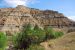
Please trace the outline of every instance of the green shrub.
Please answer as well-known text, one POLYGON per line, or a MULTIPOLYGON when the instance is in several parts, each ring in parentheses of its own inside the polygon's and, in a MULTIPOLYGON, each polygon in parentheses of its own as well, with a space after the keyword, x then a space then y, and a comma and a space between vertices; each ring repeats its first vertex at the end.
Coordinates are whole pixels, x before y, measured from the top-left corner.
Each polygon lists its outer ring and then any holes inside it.
POLYGON ((44 29, 46 34, 46 38, 44 39, 48 40, 46 39, 51 39, 55 37, 53 36, 54 32, 52 28, 53 27, 45 27, 44 29))
POLYGON ((64 36, 64 33, 59 31, 60 32, 56 32, 53 34, 54 38, 57 38, 62 36, 63 34, 64 36))
POLYGON ((54 31, 51 27, 47 27, 45 28, 44 28, 46 35, 46 41, 48 39, 52 39, 57 38, 63 35, 65 33, 58 31, 60 32, 56 31, 58 32, 54 31))
POLYGON ((26 34, 28 33, 22 33, 24 32, 20 33, 19 32, 16 36, 15 35, 13 39, 14 41, 14 46, 15 50, 21 49, 25 49, 28 48, 31 43, 29 38, 26 34))
POLYGON ((2 32, 0 32, 0 50, 5 50, 7 39, 6 35, 2 32))
POLYGON ((15 49, 24 49, 28 48, 31 43, 31 39, 32 35, 31 37, 32 33, 32 30, 33 32, 32 26, 29 24, 24 26, 22 31, 19 33, 18 33, 14 36, 13 37, 13 41, 15 49))
POLYGON ((35 25, 33 33, 35 40, 34 38, 33 43, 39 43, 44 41, 46 35, 44 30, 40 28, 36 25, 35 25))
MULTIPOLYGON (((14 36, 13 40, 14 40, 14 46, 16 50, 20 49, 21 50, 22 49, 26 50, 27 48, 31 50, 35 50, 37 48, 37 50, 40 50, 40 49, 38 49, 40 47, 36 46, 36 44, 39 44, 45 40, 48 39, 58 38, 58 37, 63 35, 63 32, 54 32, 53 29, 51 27, 47 27, 48 28, 42 29, 38 27, 37 25, 36 25, 33 27, 29 24, 23 27, 23 30, 20 33, 17 33, 17 35, 14 36), (35 44, 34 46, 32 44, 35 44)), ((41 50, 42 50, 42 49, 41 50)))
POLYGON ((32 26, 31 25, 27 25, 24 29, 23 27, 24 31, 23 29, 22 32, 17 34, 14 38, 14 44, 15 48, 20 49, 25 49, 29 47, 29 45, 34 44, 35 44, 39 43, 43 41, 45 37, 45 34, 43 30, 37 26, 35 26, 32 30, 32 26), (38 28, 35 28, 36 27, 38 28))
POLYGON ((45 50, 45 48, 39 45, 30 45, 30 47, 26 50, 45 50))

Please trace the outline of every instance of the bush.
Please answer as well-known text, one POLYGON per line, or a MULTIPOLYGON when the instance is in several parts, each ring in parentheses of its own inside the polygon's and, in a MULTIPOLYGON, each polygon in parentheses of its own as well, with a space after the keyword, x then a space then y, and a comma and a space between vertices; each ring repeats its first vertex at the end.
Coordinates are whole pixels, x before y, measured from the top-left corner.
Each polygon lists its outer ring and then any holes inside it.
POLYGON ((30 47, 26 50, 45 50, 45 48, 39 45, 30 45, 30 47))
POLYGON ((5 50, 7 39, 6 35, 4 33, 0 32, 0 50, 5 50))
POLYGON ((55 32, 54 34, 54 38, 57 38, 62 36, 63 34, 64 36, 64 33, 59 31, 60 32, 55 32))
POLYGON ((52 28, 50 27, 48 27, 44 29, 39 28, 36 24, 35 27, 32 27, 29 23, 28 25, 23 27, 23 29, 19 34, 18 32, 16 36, 14 36, 14 46, 16 50, 21 49, 19 50, 23 49, 26 50, 28 47, 28 50, 30 49, 31 50, 36 50, 34 49, 41 50, 43 49, 39 49, 39 46, 36 46, 36 44, 39 44, 45 40, 48 39, 56 38, 63 35, 63 33, 61 32, 54 32, 52 28), (32 44, 35 44, 33 48, 33 45, 32 44))
POLYGON ((26 25, 28 26, 24 25, 23 28, 23 30, 19 33, 17 33, 17 34, 13 36, 13 42, 15 49, 16 50, 21 49, 25 49, 30 45, 29 41, 30 42, 27 35, 27 31, 28 33, 31 31, 30 25, 26 25), (28 31, 28 30, 29 30, 30 31, 28 31))
POLYGON ((13 40, 15 50, 22 49, 27 49, 31 43, 30 37, 29 37, 25 31, 25 33, 21 32, 23 33, 16 33, 18 34, 13 37, 14 42, 13 40))
POLYGON ((46 37, 46 41, 48 39, 52 39, 57 38, 63 35, 64 33, 59 31, 59 32, 54 31, 51 27, 47 27, 43 29, 45 29, 46 37))
POLYGON ((51 39, 55 37, 53 36, 54 32, 52 28, 50 27, 45 27, 44 29, 46 34, 46 38, 44 39, 48 40, 46 39, 51 39))
POLYGON ((33 29, 32 26, 28 24, 28 25, 24 27, 26 28, 23 28, 22 32, 17 34, 18 35, 14 36, 14 45, 16 49, 26 49, 30 46, 29 45, 33 44, 37 44, 38 42, 38 44, 44 40, 45 36, 45 34, 43 30, 37 26, 36 25, 33 29), (36 29, 36 27, 37 27, 37 28, 36 29))
POLYGON ((33 43, 39 43, 44 41, 46 35, 44 30, 40 28, 36 25, 34 28, 33 34, 35 39, 34 38, 33 43))

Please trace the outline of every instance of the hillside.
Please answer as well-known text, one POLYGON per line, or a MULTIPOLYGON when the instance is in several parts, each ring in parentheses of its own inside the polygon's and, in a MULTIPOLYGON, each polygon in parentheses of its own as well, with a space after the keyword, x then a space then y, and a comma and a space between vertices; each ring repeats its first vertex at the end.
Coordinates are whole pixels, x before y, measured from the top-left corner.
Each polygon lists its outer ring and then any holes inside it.
POLYGON ((41 43, 41 45, 45 47, 45 50, 75 50, 75 32, 71 32, 71 33, 66 34, 63 36, 57 39, 55 39, 45 42, 41 43))
POLYGON ((33 25, 37 25, 42 27, 49 26, 58 28, 67 27, 74 27, 75 26, 75 22, 73 21, 72 21, 63 15, 63 14, 56 11, 50 10, 41 10, 33 8, 26 7, 22 5, 19 5, 15 8, 0 8, 0 31, 7 32, 7 33, 12 32, 19 32, 21 29, 24 23, 25 24, 31 23, 33 25))

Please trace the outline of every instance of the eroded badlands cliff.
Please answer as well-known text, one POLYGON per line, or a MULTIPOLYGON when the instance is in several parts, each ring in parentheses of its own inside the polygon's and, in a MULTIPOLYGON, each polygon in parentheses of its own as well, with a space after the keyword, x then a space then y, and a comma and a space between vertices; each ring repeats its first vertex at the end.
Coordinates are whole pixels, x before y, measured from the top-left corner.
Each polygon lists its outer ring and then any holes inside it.
POLYGON ((42 27, 47 26, 55 27, 59 28, 66 27, 74 27, 75 26, 75 22, 73 21, 72 21, 63 15, 63 14, 56 11, 50 10, 41 10, 33 8, 30 8, 20 5, 15 8, 0 8, 0 31, 7 32, 16 32, 20 31, 23 25, 24 24, 28 24, 29 23, 33 25, 37 25, 42 27))

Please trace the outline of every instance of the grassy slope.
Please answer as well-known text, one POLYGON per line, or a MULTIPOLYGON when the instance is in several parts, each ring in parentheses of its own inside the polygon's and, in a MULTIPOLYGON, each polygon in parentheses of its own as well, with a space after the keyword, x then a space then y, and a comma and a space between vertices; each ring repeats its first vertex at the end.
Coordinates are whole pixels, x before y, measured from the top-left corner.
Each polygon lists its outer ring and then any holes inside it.
POLYGON ((45 47, 45 50, 75 50, 75 32, 71 32, 73 33, 69 33, 57 39, 51 40, 50 41, 41 43, 41 45, 45 47))

